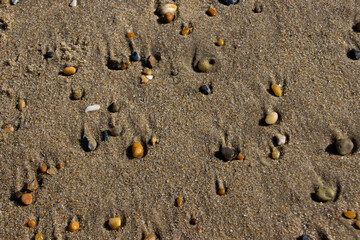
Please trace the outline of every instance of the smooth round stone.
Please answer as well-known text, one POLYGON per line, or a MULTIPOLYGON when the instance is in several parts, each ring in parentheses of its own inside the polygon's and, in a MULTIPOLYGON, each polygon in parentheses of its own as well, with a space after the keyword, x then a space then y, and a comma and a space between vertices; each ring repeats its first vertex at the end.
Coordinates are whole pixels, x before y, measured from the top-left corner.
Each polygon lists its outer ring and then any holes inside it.
POLYGON ((280 151, 278 151, 275 147, 272 151, 272 155, 271 153, 273 159, 276 160, 278 160, 279 159, 281 154, 280 151))
POLYGON ((181 207, 181 206, 183 202, 183 198, 180 196, 176 198, 176 203, 177 207, 181 207))
POLYGON ((37 223, 33 220, 29 220, 27 224, 29 228, 30 227, 31 228, 35 226, 36 224, 37 223))
POLYGON ((130 60, 133 61, 140 61, 141 59, 141 58, 138 52, 137 53, 136 51, 132 53, 130 57, 130 60))
POLYGON ((342 155, 346 155, 351 153, 354 146, 353 142, 349 139, 338 139, 336 142, 336 149, 338 153, 342 155))
POLYGON ((224 160, 229 161, 233 159, 235 152, 232 148, 226 147, 222 147, 221 150, 222 158, 223 156, 224 160))
POLYGON ((235 4, 239 2, 239 0, 220 0, 220 3, 227 5, 235 4))
POLYGON ((28 183, 27 190, 32 192, 36 190, 39 186, 37 179, 35 178, 29 185, 28 183))
POLYGON ((206 85, 202 85, 199 89, 200 92, 206 95, 207 95, 211 94, 211 88, 210 87, 206 85))
POLYGON ((84 93, 80 90, 73 90, 72 95, 72 99, 76 100, 80 100, 82 98, 83 94, 84 93))
POLYGON ((109 130, 109 131, 112 136, 119 136, 121 133, 121 129, 117 127, 114 127, 109 130))
POLYGON ((273 84, 271 87, 272 90, 275 96, 279 97, 282 96, 282 90, 280 86, 276 84, 273 84))
POLYGON ((97 146, 97 142, 96 141, 91 135, 87 136, 84 135, 82 138, 82 143, 85 151, 93 151, 95 150, 97 146))
POLYGON ((319 188, 316 192, 316 196, 319 201, 325 202, 333 200, 335 196, 335 191, 330 188, 319 188))
POLYGON ((42 233, 38 233, 36 234, 34 239, 37 240, 44 240, 43 234, 42 233))
POLYGON ((120 111, 120 107, 119 104, 118 104, 114 102, 109 106, 109 111, 115 113, 115 112, 119 112, 120 111))
POLYGON ((139 157, 143 154, 144 150, 143 145, 142 147, 141 143, 137 142, 135 142, 132 147, 132 155, 134 158, 138 158, 139 157))
POLYGON ((26 104, 24 100, 20 99, 18 103, 17 107, 21 112, 26 106, 26 104))
POLYGON ((360 221, 356 221, 355 224, 356 225, 359 230, 360 228, 360 221))
POLYGON ((76 68, 71 66, 67 67, 65 67, 63 71, 64 74, 68 76, 72 75, 76 73, 76 68))
POLYGON ((167 13, 164 15, 164 19, 165 23, 171 23, 175 17, 175 15, 171 13, 167 13))
POLYGON ((272 112, 268 114, 265 119, 266 124, 271 125, 276 123, 278 119, 278 113, 274 112, 272 112))
POLYGON ((33 199, 33 198, 32 194, 28 193, 24 193, 21 197, 21 202, 25 205, 30 205, 32 203, 33 199))
POLYGON ((72 221, 68 227, 68 231, 73 232, 77 231, 79 228, 79 223, 75 221, 73 221, 73 223, 72 221))
POLYGON ((349 219, 355 219, 356 217, 356 213, 352 211, 346 211, 345 213, 344 211, 344 216, 349 219))
POLYGON ((206 72, 210 70, 212 66, 212 65, 209 60, 203 59, 204 60, 200 60, 197 65, 198 70, 202 72, 206 72))
POLYGON ((110 218, 108 223, 110 228, 114 230, 119 229, 121 225, 121 219, 118 217, 113 217, 115 218, 110 218))

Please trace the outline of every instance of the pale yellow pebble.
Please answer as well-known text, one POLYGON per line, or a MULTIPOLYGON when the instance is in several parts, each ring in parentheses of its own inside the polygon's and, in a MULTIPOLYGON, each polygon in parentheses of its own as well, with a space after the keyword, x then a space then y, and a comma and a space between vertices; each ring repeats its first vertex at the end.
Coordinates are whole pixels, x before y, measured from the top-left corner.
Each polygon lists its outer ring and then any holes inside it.
POLYGON ((212 64, 207 60, 200 60, 198 64, 197 65, 198 70, 200 70, 202 72, 206 72, 210 70, 212 66, 212 64))
POLYGON ((356 225, 359 230, 360 228, 360 221, 356 221, 355 224, 356 225))
POLYGON ((82 90, 73 90, 72 94, 72 98, 75 100, 80 100, 82 98, 83 94, 82 90))
POLYGON ((152 145, 154 145, 158 143, 159 143, 159 139, 155 137, 152 137, 151 142, 152 145))
POLYGON ((148 75, 152 75, 152 70, 149 68, 145 68, 143 72, 144 74, 148 75))
POLYGON ((6 134, 13 132, 14 132, 14 127, 10 125, 9 125, 5 127, 5 133, 8 133, 6 134))
POLYGON ((24 100, 22 99, 20 99, 18 103, 17 107, 21 112, 26 106, 26 104, 24 100))
POLYGON ((38 233, 36 234, 34 239, 37 240, 44 240, 43 234, 42 233, 38 233))
POLYGON ((176 203, 177 207, 181 207, 181 206, 183 202, 183 198, 180 196, 176 198, 176 203))
POLYGON ((110 228, 114 230, 119 229, 121 225, 121 219, 118 217, 114 217, 109 219, 109 223, 108 223, 110 228))
POLYGON ((275 148, 273 148, 272 151, 271 155, 274 160, 275 160, 279 159, 281 154, 280 151, 279 151, 275 148))
POLYGON ((56 171, 55 173, 55 168, 51 167, 48 169, 47 168, 47 172, 46 170, 47 174, 51 175, 55 175, 56 171))
POLYGON ((278 119, 278 113, 274 112, 270 112, 269 115, 268 113, 265 119, 266 124, 271 125, 276 123, 278 119))
POLYGON ((65 67, 63 71, 64 74, 68 76, 75 74, 77 70, 75 67, 71 66, 67 67, 65 67))
POLYGON ((145 84, 150 80, 144 75, 143 75, 139 78, 141 78, 141 83, 145 84))
POLYGON ((275 95, 275 96, 279 97, 282 96, 282 90, 280 86, 276 84, 273 84, 271 87, 272 90, 275 95))
POLYGON ((319 201, 326 202, 331 200, 334 199, 335 195, 334 189, 333 191, 331 188, 319 188, 316 192, 316 196, 319 201))

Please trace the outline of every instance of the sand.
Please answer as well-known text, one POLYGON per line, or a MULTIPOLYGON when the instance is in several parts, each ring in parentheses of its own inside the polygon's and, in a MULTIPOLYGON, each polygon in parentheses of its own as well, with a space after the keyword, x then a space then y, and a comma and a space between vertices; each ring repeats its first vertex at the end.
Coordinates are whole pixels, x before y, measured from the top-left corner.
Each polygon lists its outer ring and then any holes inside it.
POLYGON ((31 239, 40 231, 46 239, 141 239, 152 232, 160 239, 295 239, 305 233, 313 239, 357 239, 360 232, 354 225, 355 220, 345 219, 341 214, 348 209, 360 214, 358 178, 360 173, 358 145, 360 141, 359 117, 360 62, 349 59, 346 52, 359 46, 360 34, 351 29, 360 19, 359 1, 332 0, 294 0, 263 1, 263 13, 253 13, 255 1, 248 0, 229 6, 210 0, 177 0, 178 11, 175 20, 169 24, 161 24, 155 11, 164 1, 143 0, 131 1, 99 1, 79 0, 77 7, 68 7, 71 1, 39 0, 20 0, 16 5, 0 4, 0 78, 0 125, 13 125, 16 131, 6 134, 3 128, 0 146, 1 187, 0 214, 0 239, 31 239), (138 51, 143 60, 152 55, 159 61, 152 69, 155 78, 142 85, 140 78, 146 61, 133 62, 127 70, 109 70, 108 61, 127 61, 133 51, 138 51), (13 196, 36 177, 41 186, 33 193, 34 202, 24 207, 13 196), (336 138, 350 138, 356 144, 352 155, 341 156, 334 152, 333 144, 336 138), (239 150, 246 159, 224 162, 216 156, 222 145, 239 150), (312 196, 319 187, 330 187, 338 194, 332 202, 318 202, 312 196), (274 145, 273 138, 278 132, 289 137, 287 143, 279 148, 282 156, 277 161, 269 158, 274 145), (143 158, 129 159, 126 151, 136 140, 144 145, 146 154, 143 158), (80 143, 83 132, 93 136, 98 144, 95 151, 85 152, 80 143), (200 59, 212 59, 216 62, 208 73, 198 72, 194 66, 200 59), (102 142, 101 133, 113 126, 121 127, 121 135, 102 142), (272 126, 265 126, 264 117, 270 111, 276 111, 281 119, 272 126), (119 230, 108 230, 107 221, 110 217, 121 217, 122 224, 119 230), (270 88, 273 83, 281 84, 284 96, 274 97, 270 88), (81 100, 72 100, 70 96, 73 89, 81 89, 86 93, 81 100), (71 76, 63 76, 62 71, 65 66, 77 66, 77 72, 71 76), (214 93, 207 95, 198 92, 202 84, 211 84, 214 93), (79 221, 80 229, 72 234, 66 230, 71 221, 79 221), (110 113, 107 108, 114 100, 120 104, 120 113, 110 113), (56 169, 54 175, 38 172, 41 165, 56 169), (101 110, 85 113, 85 107, 99 103, 101 110), (194 30, 184 37, 179 33, 186 25, 194 30), (217 195, 217 186, 223 183, 227 194, 217 195), (24 99, 26 106, 21 112, 16 107, 19 99, 24 99), (211 5, 218 14, 210 18, 206 13, 211 5), (146 143, 154 136, 161 141, 154 146, 146 143), (180 196, 185 200, 180 208, 175 205, 175 199, 180 196), (30 229, 26 224, 32 218, 37 225, 30 229), (43 58, 47 51, 55 52, 53 58, 43 58), (128 32, 134 32, 137 37, 129 39, 125 37, 128 32), (215 46, 219 38, 224 40, 224 46, 215 46), (64 164, 60 170, 55 168, 58 163, 64 164), (192 218, 197 220, 195 225, 189 224, 192 218))

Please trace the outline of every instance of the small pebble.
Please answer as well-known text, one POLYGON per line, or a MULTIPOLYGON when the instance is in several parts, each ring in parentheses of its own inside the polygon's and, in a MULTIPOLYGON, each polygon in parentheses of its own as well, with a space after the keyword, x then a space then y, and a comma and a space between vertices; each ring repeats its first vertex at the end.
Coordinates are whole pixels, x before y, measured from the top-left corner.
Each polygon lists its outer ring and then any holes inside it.
POLYGON ((78 100, 82 99, 83 93, 83 91, 81 90, 73 90, 72 95, 72 99, 77 100, 78 100))
POLYGON ((229 5, 238 3, 239 0, 220 0, 220 2, 226 5, 229 5))
POLYGON ((26 104, 24 100, 22 99, 20 99, 18 103, 17 107, 21 112, 26 106, 26 104))
POLYGON ((212 93, 211 88, 207 85, 202 85, 199 89, 200 92, 206 95, 208 95, 212 93))
POLYGON ((353 49, 348 52, 348 57, 353 60, 359 60, 360 58, 360 51, 355 49, 353 49))
POLYGON ((113 136, 119 136, 121 133, 121 129, 117 127, 112 127, 109 131, 109 133, 113 136))
POLYGON ((360 228, 360 221, 356 221, 355 224, 356 225, 359 230, 360 228))
POLYGON ((190 224, 193 225, 199 224, 198 223, 199 221, 195 218, 193 216, 190 220, 190 224))
POLYGON ((135 142, 132 147, 132 155, 134 158, 138 158, 138 157, 142 156, 143 152, 144 152, 144 149, 142 145, 140 144, 142 143, 136 142, 135 142))
POLYGON ((93 105, 86 107, 85 112, 85 113, 88 112, 92 111, 96 111, 100 109, 100 105, 96 104, 94 105, 93 105))
POLYGON ((358 23, 354 26, 354 30, 358 32, 360 32, 360 22, 358 23))
POLYGON ((133 38, 137 36, 133 33, 130 32, 126 34, 127 39, 128 38, 133 38))
POLYGON ((17 4, 19 0, 11 0, 12 5, 16 5, 17 4))
POLYGON ((145 75, 152 75, 152 70, 149 68, 145 68, 143 72, 145 75))
POLYGON ((49 59, 49 58, 53 58, 54 54, 54 52, 46 52, 44 56, 44 58, 49 59))
POLYGON ((236 158, 238 160, 244 160, 245 158, 243 155, 239 154, 238 154, 236 158))
POLYGON ((13 126, 9 125, 7 125, 3 128, 5 129, 5 133, 8 134, 12 132, 14 132, 14 130, 15 130, 13 126))
POLYGON ((10 2, 10 0, 1 0, 1 4, 9 4, 10 2))
POLYGON ((63 164, 61 163, 57 163, 56 168, 60 170, 61 169, 63 168, 63 164))
POLYGON ((63 71, 64 74, 68 76, 75 74, 77 70, 75 67, 71 66, 67 67, 65 67, 63 71))
POLYGON ((125 63, 122 63, 120 69, 123 70, 127 69, 128 67, 129 66, 125 63))
POLYGON ((203 59, 202 61, 201 59, 197 65, 198 70, 200 70, 202 72, 206 72, 210 70, 212 66, 212 65, 209 60, 203 59))
POLYGON ((102 141, 107 141, 109 136, 109 131, 106 130, 101 132, 102 137, 102 141))
POLYGON ((175 17, 175 15, 171 13, 167 13, 164 15, 164 19, 165 23, 171 23, 175 17))
POLYGON ((25 205, 30 205, 32 203, 33 199, 33 197, 31 193, 26 193, 22 194, 21 198, 21 202, 25 205))
POLYGON ((34 239, 37 240, 44 240, 43 234, 42 233, 38 233, 36 234, 34 239))
POLYGON ((95 139, 91 135, 85 136, 85 134, 82 138, 82 142, 84 150, 89 152, 90 151, 94 151, 96 149, 97 145, 97 143, 95 139))
POLYGON ((216 14, 216 10, 212 8, 209 8, 206 13, 207 13, 208 16, 215 16, 216 14))
POLYGON ((119 229, 121 225, 121 219, 118 217, 113 217, 115 218, 110 218, 108 222, 110 228, 114 230, 119 229))
POLYGON ((109 108, 108 108, 110 112, 115 113, 120 111, 120 105, 118 103, 114 102, 110 104, 109 108))
POLYGON ((338 139, 336 142, 336 149, 338 153, 342 155, 346 155, 351 153, 354 146, 353 142, 349 139, 338 139))
POLYGON ((128 68, 131 64, 131 62, 130 61, 126 61, 125 64, 128 68))
POLYGON ((220 39, 219 39, 216 44, 218 46, 223 46, 224 44, 224 40, 220 39))
POLYGON ((133 61, 140 61, 141 59, 141 58, 138 52, 137 53, 136 51, 132 53, 130 57, 130 60, 133 61))
POLYGON ((39 186, 37 179, 35 178, 29 185, 28 183, 27 190, 32 192, 36 190, 39 186))
POLYGON ((45 166, 40 166, 39 169, 41 173, 46 173, 47 169, 45 166))
POLYGON ((311 240, 309 236, 305 234, 304 234, 297 239, 301 240, 311 240))
POLYGON ((154 145, 158 143, 159 143, 159 139, 155 137, 152 137, 151 141, 150 141, 152 145, 154 145))
POLYGON ((139 78, 141 78, 141 82, 142 84, 146 84, 149 80, 145 75, 143 75, 139 78))
POLYGON ((27 223, 28 227, 32 228, 33 227, 37 224, 36 223, 34 220, 29 220, 27 223))
POLYGON ((182 29, 181 34, 182 35, 187 35, 191 32, 191 28, 187 27, 186 27, 182 29))
POLYGON ((280 151, 279 151, 275 148, 272 149, 272 154, 271 155, 274 160, 278 160, 280 157, 280 151))
POLYGON ((72 0, 72 2, 68 5, 71 7, 76 7, 77 5, 77 0, 72 0))
POLYGON ((152 75, 146 75, 145 77, 150 80, 152 80, 154 76, 152 75))
POLYGON ((157 238, 155 234, 151 233, 151 234, 146 235, 144 239, 145 240, 156 240, 157 238))
POLYGON ((278 113, 274 112, 270 112, 269 115, 268 113, 265 119, 265 123, 269 125, 275 124, 277 122, 278 118, 278 113))
POLYGON ((55 168, 51 167, 47 170, 47 172, 46 173, 50 175, 55 175, 56 173, 55 168))
POLYGON ((286 136, 281 134, 276 134, 275 136, 277 140, 277 145, 280 146, 285 144, 286 142, 286 136))
POLYGON ((282 96, 282 90, 280 86, 276 84, 272 84, 271 88, 275 96, 279 97, 282 96))
POLYGON ((155 65, 156 65, 157 61, 155 57, 153 56, 149 56, 148 61, 149 64, 152 69, 155 65))
POLYGON ((344 216, 349 219, 355 219, 356 217, 356 213, 352 211, 346 211, 345 213, 344 211, 344 216))
POLYGON ((219 187, 218 192, 217 190, 217 194, 221 196, 226 194, 226 191, 224 187, 219 187))
POLYGON ((319 188, 316 192, 316 196, 318 200, 324 202, 331 201, 335 196, 335 191, 330 188, 319 188))
POLYGON ((221 150, 221 154, 223 158, 225 161, 229 161, 233 159, 235 152, 232 148, 226 147, 222 147, 221 150))
POLYGON ((263 5, 261 3, 257 1, 255 4, 253 11, 255 13, 261 13, 263 10, 263 5))
POLYGON ((183 202, 183 198, 180 196, 176 198, 176 203, 177 207, 181 207, 181 206, 183 202))
POLYGON ((68 231, 73 232, 77 231, 79 228, 79 223, 75 221, 73 221, 73 223, 72 221, 68 227, 68 231))

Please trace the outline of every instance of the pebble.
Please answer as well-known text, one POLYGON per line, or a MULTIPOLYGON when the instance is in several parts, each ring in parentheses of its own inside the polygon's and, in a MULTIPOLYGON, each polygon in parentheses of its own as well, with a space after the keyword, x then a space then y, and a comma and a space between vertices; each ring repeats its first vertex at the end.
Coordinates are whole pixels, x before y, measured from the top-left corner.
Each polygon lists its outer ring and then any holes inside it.
POLYGON ((32 192, 36 190, 39 186, 37 179, 35 178, 29 185, 28 183, 27 190, 32 192))
POLYGON ((150 141, 152 145, 154 145, 158 143, 159 143, 159 139, 155 137, 152 137, 151 141, 150 141))
POLYGON ((212 17, 216 15, 216 10, 212 8, 209 8, 206 13, 207 13, 207 15, 212 17))
POLYGON ((238 154, 236 158, 238 160, 244 160, 245 158, 243 155, 239 154, 238 154))
POLYGON ((33 199, 33 197, 31 193, 26 193, 22 194, 21 198, 21 202, 25 205, 30 205, 32 203, 33 199))
POLYGON ((265 119, 265 123, 269 125, 275 124, 277 122, 278 118, 278 113, 274 112, 270 112, 269 115, 268 113, 265 119))
POLYGON ((55 168, 51 167, 45 172, 50 175, 55 175, 56 173, 55 168))
POLYGON ((13 126, 9 125, 5 125, 7 126, 4 126, 5 132, 7 134, 13 132, 15 131, 13 130, 15 130, 13 126))
POLYGON ((156 65, 157 61, 155 57, 151 55, 150 57, 149 55, 148 62, 149 64, 152 69, 155 65, 156 65))
POLYGON ((154 76, 152 75, 146 75, 145 77, 150 80, 152 80, 154 76))
POLYGON ((149 80, 145 75, 143 75, 139 78, 141 78, 141 82, 142 84, 146 84, 149 80))
POLYGON ((187 35, 191 32, 191 28, 187 27, 186 27, 182 29, 181 34, 182 35, 187 35))
POLYGON ((164 15, 164 19, 165 23, 169 23, 172 22, 175 17, 175 15, 171 13, 167 13, 164 15))
POLYGON ((180 196, 176 198, 176 203, 177 207, 181 207, 181 206, 183 202, 183 198, 180 196))
POLYGON ((72 2, 68 5, 71 7, 76 7, 77 5, 77 0, 72 0, 72 2))
POLYGON ((85 112, 85 113, 88 112, 92 111, 96 111, 100 109, 100 105, 96 104, 94 105, 93 105, 86 107, 85 112))
POLYGON ((223 46, 224 44, 224 40, 220 39, 219 39, 216 44, 218 46, 223 46))
POLYGON ((111 129, 110 127, 109 133, 113 136, 119 136, 121 133, 121 129, 117 127, 112 127, 111 129))
POLYGON ((26 106, 26 104, 24 100, 22 99, 20 99, 18 103, 17 107, 21 112, 26 106))
POLYGON ((319 188, 316 192, 316 196, 318 200, 324 202, 331 201, 335 196, 335 191, 330 188, 319 188))
POLYGON ((311 240, 309 236, 305 234, 304 234, 297 239, 301 240, 311 240))
POLYGON ((12 5, 16 5, 17 4, 19 0, 11 0, 12 5))
POLYGON ((226 194, 226 191, 224 187, 219 187, 218 192, 217 190, 217 194, 221 196, 226 194))
POLYGON ((75 74, 77 70, 75 67, 71 66, 67 67, 65 67, 63 71, 64 74, 68 76, 75 74))
POLYGON ((279 151, 275 148, 272 149, 272 154, 271 155, 274 160, 278 160, 279 159, 281 154, 280 155, 280 151, 279 151))
POLYGON ((126 34, 127 39, 128 38, 133 38, 137 36, 133 33, 130 32, 126 34))
POLYGON ((259 2, 257 1, 255 4, 253 12, 256 13, 261 13, 263 10, 263 5, 259 2))
POLYGON ((286 142, 286 136, 278 133, 278 134, 275 135, 275 136, 277 140, 277 145, 280 146, 285 144, 286 142))
POLYGON ((143 72, 145 75, 152 75, 152 70, 149 68, 145 68, 143 72))
POLYGON ((110 218, 108 223, 110 228, 114 230, 116 230, 120 228, 121 224, 121 219, 118 217, 112 217, 114 218, 110 218))
POLYGON ((199 221, 195 218, 193 216, 190 220, 190 224, 193 225, 199 224, 198 223, 199 221))
POLYGON ((137 53, 136 51, 132 53, 130 57, 130 60, 133 61, 140 61, 141 59, 141 58, 138 52, 137 53))
POLYGON ((348 54, 349 58, 353 60, 359 60, 360 58, 360 51, 355 49, 353 49, 349 51, 348 54))
POLYGON ((271 87, 272 90, 275 96, 279 97, 282 96, 282 90, 280 86, 281 85, 276 84, 272 84, 271 87))
POLYGON ((130 61, 126 61, 125 64, 128 68, 131 64, 131 62, 130 61))
POLYGON ((110 112, 115 113, 120 111, 120 105, 115 102, 114 102, 110 104, 109 108, 108 108, 110 112))
POLYGON ((202 85, 199 89, 200 92, 206 95, 208 95, 212 93, 211 88, 207 85, 202 85))
POLYGON ((101 132, 102 137, 102 141, 107 141, 109 136, 109 132, 106 130, 101 132))
POLYGON ((127 69, 128 67, 126 63, 121 63, 121 65, 120 69, 123 70, 127 69))
POLYGON ((174 18, 176 13, 177 7, 175 4, 172 4, 168 3, 170 4, 165 4, 161 6, 160 7, 158 10, 159 14, 164 18, 164 22, 167 23, 168 23, 172 22, 174 18))
POLYGON ((346 211, 345 213, 344 211, 344 216, 349 219, 355 219, 356 217, 356 213, 352 211, 346 211))
POLYGON ((54 54, 54 52, 51 52, 49 51, 45 53, 44 58, 49 59, 49 58, 53 58, 54 54))
POLYGON ((351 153, 354 146, 353 142, 349 139, 338 139, 336 142, 336 149, 338 153, 342 155, 346 155, 351 153))
POLYGON ((34 239, 37 240, 44 240, 43 234, 42 233, 38 233, 36 234, 34 239))
POLYGON ((135 142, 132 147, 132 155, 134 158, 138 158, 138 157, 142 156, 143 152, 144 152, 144 149, 142 145, 140 144, 142 143, 136 142, 135 142))
POLYGON ((212 65, 209 60, 203 59, 204 60, 200 60, 197 65, 198 70, 200 70, 202 72, 206 72, 210 70, 212 66, 212 65))
POLYGON ((225 161, 229 161, 233 159, 235 152, 232 148, 226 147, 222 147, 221 150, 221 154, 225 161))
POLYGON ((97 143, 95 139, 91 135, 85 136, 85 134, 82 138, 82 142, 84 150, 87 151, 94 151, 96 148, 97 147, 97 143))
POLYGON ((44 166, 40 166, 39 169, 41 173, 45 173, 47 170, 48 169, 44 166))
POLYGON ((63 164, 61 163, 57 163, 56 168, 60 170, 61 169, 63 168, 63 164))
POLYGON ((145 240, 156 240, 157 238, 155 234, 151 233, 147 235, 146 235, 144 239, 145 240))
POLYGON ((355 224, 356 225, 359 230, 360 228, 360 221, 356 221, 355 224))
POLYGON ((229 5, 238 3, 239 0, 220 0, 220 2, 226 5, 229 5))
POLYGON ((354 26, 354 30, 358 32, 360 32, 360 22, 358 23, 354 26))
POLYGON ((77 100, 78 100, 82 99, 83 93, 81 90, 73 90, 72 95, 72 99, 77 100))
POLYGON ((75 221, 73 221, 73 223, 72 221, 68 227, 68 231, 73 232, 77 231, 79 228, 79 223, 75 221))
POLYGON ((37 224, 36 223, 34 220, 29 220, 27 223, 28 227, 32 228, 33 227, 37 224))

